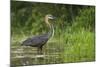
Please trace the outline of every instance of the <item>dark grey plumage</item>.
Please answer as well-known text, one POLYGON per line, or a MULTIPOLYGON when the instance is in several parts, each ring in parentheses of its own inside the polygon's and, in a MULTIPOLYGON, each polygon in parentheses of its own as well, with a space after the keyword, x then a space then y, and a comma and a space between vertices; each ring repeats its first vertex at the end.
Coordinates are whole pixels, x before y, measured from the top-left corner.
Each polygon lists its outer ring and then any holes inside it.
POLYGON ((47 42, 49 38, 48 39, 48 34, 45 34, 37 36, 30 38, 27 39, 21 44, 25 46, 37 47, 42 50, 42 47, 45 43, 46 45, 46 41, 47 42))
POLYGON ((42 48, 44 44, 46 44, 50 37, 54 34, 54 30, 53 25, 48 22, 49 19, 54 19, 52 15, 46 15, 45 17, 45 21, 48 26, 49 26, 50 30, 48 33, 36 36, 29 38, 24 41, 23 41, 22 45, 25 46, 37 47, 39 51, 42 51, 42 48))

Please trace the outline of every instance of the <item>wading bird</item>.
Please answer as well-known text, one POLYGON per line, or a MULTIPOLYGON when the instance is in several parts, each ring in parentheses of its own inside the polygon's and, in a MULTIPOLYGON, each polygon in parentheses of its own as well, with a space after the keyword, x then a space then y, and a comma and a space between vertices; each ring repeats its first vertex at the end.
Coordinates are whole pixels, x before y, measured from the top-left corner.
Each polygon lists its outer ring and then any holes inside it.
POLYGON ((48 31, 49 32, 41 35, 40 35, 29 38, 25 40, 22 44, 23 46, 27 46, 36 47, 38 48, 38 53, 41 53, 42 51, 43 45, 45 45, 50 38, 54 35, 54 29, 53 24, 50 24, 49 21, 50 20, 54 19, 56 17, 54 17, 50 14, 49 14, 45 16, 45 22, 48 26, 50 30, 48 31))

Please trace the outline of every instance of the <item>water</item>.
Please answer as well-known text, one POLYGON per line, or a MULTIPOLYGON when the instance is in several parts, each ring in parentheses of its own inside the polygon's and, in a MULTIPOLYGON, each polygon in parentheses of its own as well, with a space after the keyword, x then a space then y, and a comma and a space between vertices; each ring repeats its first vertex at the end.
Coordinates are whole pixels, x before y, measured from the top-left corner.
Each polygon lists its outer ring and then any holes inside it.
POLYGON ((87 44, 85 44, 90 46, 88 47, 84 45, 82 43, 80 47, 78 44, 68 43, 66 43, 62 41, 63 42, 59 41, 54 41, 54 40, 52 41, 50 43, 50 41, 46 44, 43 46, 43 51, 42 51, 43 53, 42 54, 38 54, 37 48, 34 47, 22 46, 17 42, 13 42, 11 46, 11 66, 13 67, 18 66, 22 66, 26 65, 24 66, 31 65, 37 65, 52 64, 66 63, 73 62, 80 62, 93 61, 95 60, 94 47, 91 43, 91 45, 87 44), (91 49, 87 49, 90 47, 91 47, 91 49))
MULTIPOLYGON (((52 64, 63 63, 63 59, 62 61, 63 57, 61 55, 62 51, 63 53, 63 48, 57 43, 48 43, 50 44, 46 44, 43 48, 43 52, 42 50, 43 54, 38 54, 37 50, 38 49, 34 47, 20 46, 11 46, 11 66, 20 66, 27 65, 25 66, 30 65, 38 65, 42 64, 40 65, 45 64, 52 64)), ((16 42, 15 44, 17 44, 16 42)))

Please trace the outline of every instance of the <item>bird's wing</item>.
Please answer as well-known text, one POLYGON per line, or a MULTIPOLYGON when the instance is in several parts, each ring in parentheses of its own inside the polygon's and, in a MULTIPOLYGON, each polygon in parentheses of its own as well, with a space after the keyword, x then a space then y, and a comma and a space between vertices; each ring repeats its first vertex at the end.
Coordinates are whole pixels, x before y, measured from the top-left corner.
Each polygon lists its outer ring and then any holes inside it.
POLYGON ((47 42, 48 40, 48 38, 46 34, 45 34, 38 36, 34 37, 31 39, 32 43, 37 44, 43 44, 47 42))
POLYGON ((36 36, 31 38, 29 38, 23 42, 23 45, 30 46, 39 46, 40 44, 40 46, 44 44, 48 41, 49 38, 48 38, 47 34, 43 34, 43 35, 36 36))

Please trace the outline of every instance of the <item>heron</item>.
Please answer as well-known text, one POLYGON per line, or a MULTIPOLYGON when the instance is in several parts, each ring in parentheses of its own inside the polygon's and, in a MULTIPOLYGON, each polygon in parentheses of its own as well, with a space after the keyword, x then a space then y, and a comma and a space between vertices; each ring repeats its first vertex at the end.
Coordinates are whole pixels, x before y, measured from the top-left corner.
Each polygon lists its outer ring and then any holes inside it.
POLYGON ((54 28, 53 24, 50 23, 49 20, 52 20, 56 18, 52 15, 50 14, 48 14, 44 17, 45 21, 45 22, 49 28, 49 31, 46 33, 41 35, 37 35, 30 38, 28 38, 24 41, 23 41, 22 45, 25 46, 37 47, 39 55, 41 52, 42 54, 42 49, 43 47, 48 41, 52 36, 53 38, 54 32, 54 28))

